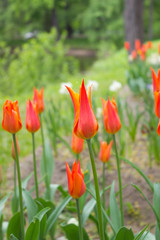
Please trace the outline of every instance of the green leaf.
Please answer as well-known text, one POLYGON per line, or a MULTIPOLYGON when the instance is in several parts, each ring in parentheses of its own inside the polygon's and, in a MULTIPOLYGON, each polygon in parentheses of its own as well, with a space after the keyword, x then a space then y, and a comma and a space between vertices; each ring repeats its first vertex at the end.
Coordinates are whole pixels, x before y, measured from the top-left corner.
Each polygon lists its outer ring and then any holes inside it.
POLYGON ((85 224, 89 216, 93 210, 96 204, 96 200, 92 198, 92 199, 89 200, 84 207, 82 213, 82 226, 84 227, 85 224))
POLYGON ((153 187, 154 187, 153 202, 153 204, 157 214, 158 215, 160 216, 160 183, 154 183, 153 187))
POLYGON ((26 240, 32 240, 30 239, 38 240, 39 238, 40 224, 38 219, 34 219, 30 224, 26 232, 25 239, 26 240))
POLYGON ((8 225, 7 232, 7 239, 9 239, 10 235, 13 234, 16 238, 21 239, 21 231, 20 216, 20 212, 17 212, 10 220, 8 225))
POLYGON ((35 202, 30 195, 26 190, 23 190, 22 192, 23 196, 27 209, 27 211, 29 222, 30 223, 35 215, 36 215, 38 211, 38 207, 35 202))
POLYGON ((116 236, 115 240, 134 240, 134 236, 132 230, 133 229, 127 229, 126 227, 122 227, 118 232, 116 236))
MULTIPOLYGON (((45 140, 45 158, 47 165, 47 174, 49 182, 50 184, 54 170, 54 160, 52 152, 52 148, 51 148, 49 140, 45 140)), ((44 161, 44 157, 42 154, 41 165, 41 172, 42 176, 45 176, 45 170, 44 161)))
POLYGON ((35 218, 39 220, 40 223, 43 217, 50 209, 51 208, 47 207, 43 209, 37 213, 34 217, 35 220, 35 218))
POLYGON ((50 232, 49 231, 52 227, 63 210, 72 198, 69 194, 64 200, 63 198, 63 200, 52 212, 47 220, 46 229, 46 233, 50 232))
POLYGON ((10 193, 7 194, 7 195, 0 200, 0 217, 1 215, 3 210, 5 206, 5 204, 7 201, 10 195, 10 193))
POLYGON ((28 182, 31 178, 33 174, 33 172, 31 172, 22 182, 22 189, 26 189, 28 182))
POLYGON ((142 172, 140 168, 133 163, 127 159, 123 158, 125 157, 119 156, 119 158, 123 160, 125 162, 132 166, 138 173, 139 171, 139 173, 144 179, 151 189, 153 193, 154 187, 153 189, 153 185, 149 178, 142 172))
POLYGON ((141 231, 135 236, 134 240, 143 240, 144 236, 147 236, 148 235, 148 231, 147 233, 146 230, 148 227, 148 225, 141 230, 143 231, 141 231))
POLYGON ((114 189, 114 182, 113 182, 111 187, 110 196, 110 205, 109 203, 110 210, 110 214, 111 220, 114 225, 114 227, 116 231, 117 232, 122 225, 121 224, 121 215, 116 199, 114 189))
POLYGON ((16 193, 14 190, 13 195, 11 201, 11 205, 12 213, 14 214, 18 211, 19 203, 19 194, 17 190, 19 189, 16 189, 16 193))
MULTIPOLYGON (((61 224, 61 226, 65 233, 68 240, 79 240, 79 227, 77 225, 73 224, 61 224)), ((83 240, 89 240, 89 237, 84 228, 83 229, 83 240)))
POLYGON ((9 240, 20 240, 17 238, 12 234, 11 233, 9 240))

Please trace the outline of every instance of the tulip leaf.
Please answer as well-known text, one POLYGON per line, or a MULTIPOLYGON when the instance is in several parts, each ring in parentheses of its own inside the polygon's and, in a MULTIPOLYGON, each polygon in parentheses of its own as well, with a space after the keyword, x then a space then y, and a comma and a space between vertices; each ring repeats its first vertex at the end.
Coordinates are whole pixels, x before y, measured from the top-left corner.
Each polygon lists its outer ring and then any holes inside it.
POLYGON ((141 240, 145 239, 149 232, 148 231, 146 232, 147 227, 148 228, 148 225, 146 226, 137 234, 136 235, 134 239, 135 240, 141 240))
POLYGON ((128 229, 125 227, 121 227, 123 228, 120 228, 116 236, 115 240, 123 240, 121 239, 126 240, 134 240, 134 236, 132 230, 133 229, 128 229))
POLYGON ((158 225, 158 223, 156 223, 155 234, 155 236, 156 240, 160 239, 160 231, 158 225))
POLYGON ((12 234, 11 233, 9 240, 20 240, 17 238, 12 234))
POLYGON ((72 198, 69 194, 64 200, 63 198, 63 200, 51 213, 47 220, 46 229, 46 233, 48 233, 53 226, 59 216, 63 210, 72 198))
POLYGON ((1 215, 3 210, 5 206, 5 204, 7 201, 10 195, 10 193, 7 194, 7 195, 0 200, 0 217, 1 215))
POLYGON ((22 191, 24 200, 27 208, 27 211, 29 222, 30 223, 35 215, 36 215, 38 211, 38 207, 34 200, 32 198, 30 194, 25 190, 22 191))
POLYGON ((84 207, 82 213, 82 226, 84 227, 85 224, 89 216, 93 210, 96 204, 96 200, 93 198, 89 200, 84 207))
POLYGON ((22 188, 25 189, 27 188, 28 181, 30 180, 33 174, 33 172, 31 172, 22 182, 22 188))
POLYGON ((21 239, 21 231, 20 216, 20 212, 18 212, 14 215, 12 215, 14 216, 10 219, 7 230, 7 239, 9 239, 10 235, 13 234, 16 238, 21 239))
POLYGON ((13 195, 11 201, 11 205, 12 213, 14 214, 18 211, 19 203, 19 196, 18 189, 15 189, 17 190, 13 192, 13 195))
POLYGON ((49 139, 45 140, 45 155, 46 156, 42 155, 41 162, 41 172, 42 176, 45 176, 45 168, 44 161, 46 161, 47 165, 46 163, 47 167, 47 175, 49 183, 50 184, 52 177, 52 175, 54 171, 54 158, 52 152, 52 148, 51 148, 49 140, 47 140, 49 139), (44 158, 45 156, 45 160, 44 158))
POLYGON ((110 210, 110 214, 111 220, 114 225, 114 229, 115 229, 117 233, 119 229, 122 225, 121 224, 121 215, 118 204, 117 204, 114 188, 114 184, 115 186, 114 181, 111 186, 110 195, 110 205, 109 203, 110 210))
MULTIPOLYGON (((79 227, 77 225, 73 224, 61 224, 61 226, 65 233, 68 240, 79 240, 79 227)), ((88 235, 84 228, 83 229, 83 240, 89 240, 89 236, 88 235)))
POLYGON ((158 215, 160 216, 160 183, 154 183, 153 187, 154 187, 153 202, 153 204, 157 214, 158 215))
POLYGON ((32 240, 30 239, 38 240, 39 238, 40 224, 39 219, 34 219, 30 224, 26 232, 25 239, 26 240, 32 240))
POLYGON ((153 189, 153 184, 147 176, 142 172, 140 168, 133 163, 127 159, 126 159, 123 157, 119 156, 120 160, 121 159, 126 163, 127 163, 133 167, 144 179, 151 189, 153 193, 154 187, 153 189))

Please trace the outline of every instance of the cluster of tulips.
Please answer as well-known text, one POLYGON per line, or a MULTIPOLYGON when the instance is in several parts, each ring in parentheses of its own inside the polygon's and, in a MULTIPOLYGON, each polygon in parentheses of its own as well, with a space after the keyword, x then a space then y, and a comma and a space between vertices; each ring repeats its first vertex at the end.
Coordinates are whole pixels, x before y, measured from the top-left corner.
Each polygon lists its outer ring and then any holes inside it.
MULTIPOLYGON (((95 197, 93 192, 90 194, 96 199, 97 213, 97 220, 99 236, 100 240, 108 239, 106 236, 105 216, 110 225, 116 235, 118 231, 113 225, 105 210, 105 182, 103 178, 103 205, 101 202, 101 197, 95 162, 92 147, 91 140, 97 133, 99 126, 92 107, 91 98, 91 86, 89 86, 87 92, 83 80, 80 89, 79 94, 74 91, 70 87, 66 86, 72 100, 74 108, 74 122, 72 136, 72 149, 76 156, 76 159, 71 170, 67 162, 66 163, 66 168, 68 183, 68 191, 71 197, 67 199, 63 207, 69 202, 71 198, 76 200, 77 211, 79 223, 79 239, 84 240, 84 234, 80 209, 79 198, 84 194, 87 189, 86 184, 84 180, 84 176, 79 159, 81 159, 79 155, 83 148, 83 142, 86 140, 88 146, 92 169, 95 192, 95 197)), ((105 170, 105 164, 109 159, 112 145, 114 145, 115 154, 117 163, 117 169, 119 185, 120 215, 120 219, 117 219, 117 222, 120 221, 120 227, 124 226, 123 200, 122 193, 121 173, 120 164, 120 158, 118 154, 115 134, 121 129, 121 122, 119 117, 116 103, 114 97, 111 101, 108 97, 108 100, 101 99, 103 107, 103 121, 106 132, 112 135, 113 139, 109 144, 104 141, 101 142, 100 149, 99 158, 103 163, 103 170, 105 170)), ((4 103, 3 110, 2 128, 12 134, 13 138, 12 156, 15 160, 17 170, 19 193, 20 217, 20 224, 21 228, 19 240, 28 240, 24 225, 25 221, 24 216, 24 207, 22 195, 22 188, 19 161, 19 153, 18 142, 16 138, 16 133, 22 128, 22 124, 19 111, 18 102, 12 102, 8 100, 4 103)), ((26 127, 28 131, 32 133, 33 151, 33 158, 34 174, 36 195, 36 199, 40 199, 39 194, 37 175, 35 152, 35 144, 34 133, 41 128, 43 148, 44 166, 46 190, 47 194, 47 199, 51 200, 50 184, 49 183, 47 171, 47 164, 45 155, 44 138, 41 114, 44 110, 43 95, 43 88, 40 92, 34 88, 33 104, 31 101, 27 102, 26 121, 26 127)), ((152 68, 153 83, 153 87, 155 98, 155 112, 160 120, 160 69, 157 76, 152 68)), ((140 237, 143 235, 144 231, 135 237, 128 229, 127 232, 122 232, 118 235, 121 237, 124 233, 124 237, 131 236, 125 239, 130 240, 141 239, 140 237)), ((52 217, 58 217, 63 208, 61 204, 59 208, 54 210, 52 217)), ((139 170, 140 173, 153 189, 153 186, 144 174, 139 170)), ((50 221, 46 220, 48 224, 46 229, 50 229, 50 221)), ((35 239, 41 240, 45 238, 39 238, 39 231, 35 239)), ((159 123, 157 132, 160 136, 160 123, 159 123)), ((17 239, 12 233, 10 239, 17 239)), ((114 239, 119 240, 123 240, 123 237, 115 238, 114 239)), ((49 209, 45 209, 43 212, 43 216, 49 209)), ((160 222, 158 222, 159 231, 160 233, 160 222)), ((33 226, 30 231, 30 233, 34 231, 33 226)), ((42 219, 39 213, 38 217, 42 219)), ((137 168, 131 163, 133 167, 137 168)))
MULTIPOLYGON (((131 54, 132 60, 136 60, 138 57, 139 55, 139 57, 143 62, 146 58, 146 54, 148 50, 148 49, 152 48, 152 43, 153 42, 149 41, 145 44, 143 42, 143 45, 139 39, 136 39, 135 42, 135 49, 131 51, 131 54)), ((124 46, 127 51, 129 52, 130 50, 130 44, 127 40, 125 43, 124 41, 124 46)), ((160 45, 159 43, 158 50, 159 55, 160 53, 160 45)))

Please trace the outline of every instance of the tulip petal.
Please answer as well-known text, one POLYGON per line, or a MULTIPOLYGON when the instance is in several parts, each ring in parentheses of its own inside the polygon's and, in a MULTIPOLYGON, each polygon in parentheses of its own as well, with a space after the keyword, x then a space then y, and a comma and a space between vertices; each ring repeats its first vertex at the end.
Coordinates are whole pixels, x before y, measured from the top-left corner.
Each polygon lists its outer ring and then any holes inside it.
POLYGON ((68 181, 68 190, 71 196, 73 189, 73 184, 72 175, 71 171, 67 162, 65 162, 66 164, 67 177, 68 181))

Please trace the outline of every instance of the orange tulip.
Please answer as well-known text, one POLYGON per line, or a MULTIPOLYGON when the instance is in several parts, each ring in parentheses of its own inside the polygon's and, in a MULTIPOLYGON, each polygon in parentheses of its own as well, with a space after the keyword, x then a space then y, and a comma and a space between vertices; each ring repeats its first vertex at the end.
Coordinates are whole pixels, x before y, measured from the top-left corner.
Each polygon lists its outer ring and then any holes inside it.
POLYGON ((6 100, 6 101, 3 106, 3 118, 2 125, 3 129, 13 134, 17 133, 22 127, 22 124, 19 111, 18 102, 19 101, 11 102, 10 100, 6 100))
MULTIPOLYGON (((16 159, 15 148, 14 147, 14 143, 12 140, 12 148, 11 155, 14 160, 16 159)), ((18 154, 19 156, 20 151, 18 141, 16 136, 16 142, 18 154)))
POLYGON ((159 120, 158 127, 157 128, 157 132, 160 137, 160 118, 159 120))
POLYGON ((158 118, 160 118, 160 92, 159 91, 155 91, 154 93, 155 101, 155 113, 158 118))
POLYGON ((156 91, 160 91, 160 68, 158 71, 158 75, 157 77, 152 67, 151 68, 152 73, 153 87, 153 93, 156 91))
POLYGON ((113 143, 113 141, 110 142, 108 146, 107 142, 103 141, 101 141, 100 146, 99 159, 103 162, 108 162, 110 157, 111 148, 113 143))
POLYGON ((72 132, 72 151, 76 154, 78 154, 82 152, 83 150, 83 146, 84 140, 83 139, 76 136, 74 132, 72 132))
POLYGON ((130 44, 127 40, 125 43, 124 41, 124 46, 127 51, 129 51, 130 47, 130 44))
POLYGON ((43 94, 43 87, 40 92, 35 88, 34 89, 33 103, 37 103, 38 109, 38 113, 42 113, 44 111, 44 107, 43 94))
POLYGON ((141 48, 141 41, 138 39, 136 39, 135 42, 135 49, 138 50, 141 48))
POLYGON ((100 99, 102 100, 103 108, 103 116, 104 126, 106 131, 111 134, 114 134, 119 131, 121 127, 121 123, 119 117, 116 103, 114 97, 110 102, 109 97, 107 101, 103 100, 105 99, 100 99))
POLYGON ((81 172, 80 161, 77 165, 77 161, 76 161, 73 163, 72 172, 71 171, 66 161, 66 167, 68 183, 68 188, 69 194, 73 197, 71 198, 77 199, 81 197, 85 192, 86 188, 84 180, 84 174, 81 172))
POLYGON ((160 55, 160 43, 158 46, 158 52, 160 55))
POLYGON ((98 129, 98 123, 96 119, 95 115, 92 108, 91 99, 91 85, 88 89, 88 96, 84 85, 84 79, 80 88, 80 93, 79 95, 75 92, 69 87, 66 86, 71 96, 73 102, 75 114, 74 121, 74 125, 73 130, 76 135, 77 136, 83 139, 89 139, 91 138, 97 133, 98 129))
POLYGON ((37 104, 32 104, 32 103, 29 99, 29 103, 27 102, 26 101, 27 106, 26 113, 26 128, 29 132, 33 133, 39 130, 40 126, 40 124, 38 112, 37 104))
POLYGON ((152 48, 152 43, 153 42, 149 41, 147 43, 147 48, 152 48))
POLYGON ((137 57, 137 53, 136 50, 133 50, 131 53, 133 59, 134 61, 137 57))

